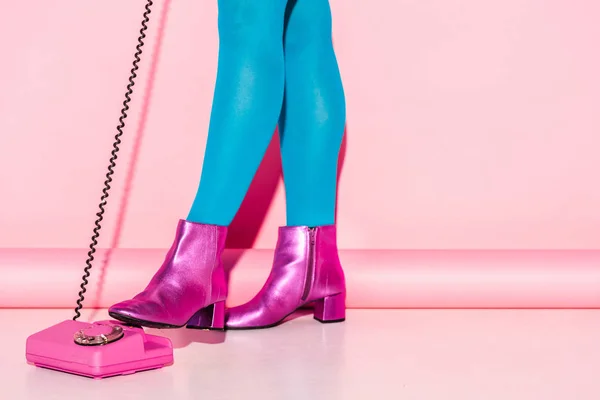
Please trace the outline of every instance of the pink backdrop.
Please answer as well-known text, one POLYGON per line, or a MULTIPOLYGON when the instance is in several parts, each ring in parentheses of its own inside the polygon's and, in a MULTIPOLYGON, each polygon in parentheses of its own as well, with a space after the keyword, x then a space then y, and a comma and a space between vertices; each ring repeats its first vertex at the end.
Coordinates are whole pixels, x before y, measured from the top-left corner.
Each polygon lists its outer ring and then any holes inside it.
MULTIPOLYGON (((566 2, 533 0, 487 1, 469 0, 391 1, 333 0, 335 40, 348 98, 348 127, 339 194, 339 241, 342 248, 450 248, 598 248, 600 235, 600 187, 598 183, 600 136, 600 54, 598 50, 600 3, 592 1, 566 2)), ((145 1, 22 0, 3 3, 0 19, 0 78, 0 247, 84 248, 88 240, 145 1)), ((177 218, 186 216, 200 173, 216 65, 216 5, 214 0, 173 0, 167 13, 163 1, 158 1, 133 107, 106 231, 114 233, 121 214, 120 248, 163 248, 169 245, 177 218), (126 202, 119 192, 124 181, 131 183, 126 202)), ((273 247, 277 225, 284 223, 284 202, 274 146, 234 227, 231 246, 273 247)))

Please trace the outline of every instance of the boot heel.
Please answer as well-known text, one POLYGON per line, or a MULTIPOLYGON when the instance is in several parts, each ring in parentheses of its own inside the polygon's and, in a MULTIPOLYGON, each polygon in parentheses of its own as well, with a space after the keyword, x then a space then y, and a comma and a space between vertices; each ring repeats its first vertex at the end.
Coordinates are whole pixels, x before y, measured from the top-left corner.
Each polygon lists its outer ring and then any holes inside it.
POLYGON ((345 320, 345 292, 316 301, 314 309, 314 318, 321 323, 330 323, 341 322, 345 320))
POLYGON ((189 329, 221 330, 224 330, 225 308, 225 301, 221 301, 206 307, 198 311, 188 322, 186 326, 189 329))

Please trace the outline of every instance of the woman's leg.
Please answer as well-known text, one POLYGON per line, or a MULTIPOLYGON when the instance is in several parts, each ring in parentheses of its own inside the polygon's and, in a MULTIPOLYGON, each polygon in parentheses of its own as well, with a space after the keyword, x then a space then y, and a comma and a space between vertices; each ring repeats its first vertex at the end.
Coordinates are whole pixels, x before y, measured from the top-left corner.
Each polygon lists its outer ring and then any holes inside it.
POLYGON ((207 142, 199 188, 187 219, 194 222, 227 226, 236 214, 267 148, 276 125, 281 108, 284 89, 284 61, 282 40, 286 0, 219 0, 219 53, 218 70, 207 142))
POLYGON ((272 270, 262 290, 250 302, 228 310, 226 324, 229 329, 263 328, 276 325, 300 307, 309 303, 315 303, 314 317, 321 322, 339 322, 345 320, 345 280, 336 245, 335 206, 338 155, 345 126, 345 99, 331 38, 331 15, 328 0, 290 0, 286 14, 288 22, 284 40, 286 81, 285 88, 286 98, 280 121, 281 146, 286 194, 288 226, 280 228, 272 270))
POLYGON ((285 102, 280 121, 281 149, 287 208, 287 223, 291 226, 318 226, 334 224, 335 214, 338 156, 344 132, 345 120, 345 98, 337 62, 333 47, 331 11, 328 0, 290 0, 286 12, 287 22, 284 41, 286 81, 285 86, 285 102))

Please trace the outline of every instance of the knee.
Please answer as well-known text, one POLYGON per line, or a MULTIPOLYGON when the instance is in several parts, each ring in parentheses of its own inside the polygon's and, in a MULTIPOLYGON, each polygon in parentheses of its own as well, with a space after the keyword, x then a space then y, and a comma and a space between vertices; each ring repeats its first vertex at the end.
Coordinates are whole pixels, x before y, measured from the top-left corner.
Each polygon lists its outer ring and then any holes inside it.
POLYGON ((220 43, 248 46, 253 44, 260 45, 268 44, 269 42, 281 44, 281 39, 283 32, 283 19, 282 21, 283 9, 278 13, 278 3, 281 1, 269 0, 219 0, 219 13, 218 20, 220 43))
POLYGON ((331 12, 328 0, 290 0, 286 14, 285 41, 286 53, 301 51, 303 52, 309 49, 316 49, 332 46, 332 19, 331 12))

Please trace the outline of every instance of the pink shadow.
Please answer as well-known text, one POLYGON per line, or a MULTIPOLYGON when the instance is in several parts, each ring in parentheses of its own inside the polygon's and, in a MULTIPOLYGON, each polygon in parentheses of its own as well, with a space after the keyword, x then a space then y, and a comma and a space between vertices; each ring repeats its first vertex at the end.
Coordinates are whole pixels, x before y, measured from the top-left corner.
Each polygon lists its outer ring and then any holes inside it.
POLYGON ((276 130, 272 138, 268 148, 238 212, 236 216, 229 227, 226 248, 243 249, 252 248, 269 209, 273 201, 279 180, 282 174, 282 170, 278 131, 276 130))

